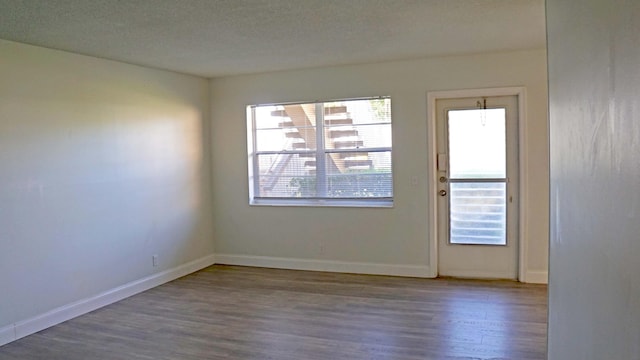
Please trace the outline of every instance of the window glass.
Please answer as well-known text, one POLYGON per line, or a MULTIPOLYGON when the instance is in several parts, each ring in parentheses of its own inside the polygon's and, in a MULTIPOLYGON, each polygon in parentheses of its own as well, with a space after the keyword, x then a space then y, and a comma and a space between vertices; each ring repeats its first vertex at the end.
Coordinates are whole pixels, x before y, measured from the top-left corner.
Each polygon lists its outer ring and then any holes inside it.
MULTIPOLYGON (((250 187, 251 202, 269 204, 269 200, 277 200, 286 204, 311 204, 320 199, 324 205, 327 200, 349 200, 355 203, 389 206, 393 198, 392 160, 391 105, 390 97, 294 104, 256 105, 248 107, 250 187)), ((340 205, 340 202, 330 203, 328 205, 340 205)))

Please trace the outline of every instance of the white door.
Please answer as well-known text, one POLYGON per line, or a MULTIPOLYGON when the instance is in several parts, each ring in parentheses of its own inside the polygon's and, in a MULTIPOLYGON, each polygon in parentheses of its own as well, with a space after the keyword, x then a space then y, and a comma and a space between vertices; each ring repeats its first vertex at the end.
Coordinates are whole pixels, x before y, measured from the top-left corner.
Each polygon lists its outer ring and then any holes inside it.
POLYGON ((436 101, 437 158, 438 200, 438 274, 444 276, 516 279, 518 270, 518 145, 518 96, 500 96, 480 98, 441 99, 436 101))

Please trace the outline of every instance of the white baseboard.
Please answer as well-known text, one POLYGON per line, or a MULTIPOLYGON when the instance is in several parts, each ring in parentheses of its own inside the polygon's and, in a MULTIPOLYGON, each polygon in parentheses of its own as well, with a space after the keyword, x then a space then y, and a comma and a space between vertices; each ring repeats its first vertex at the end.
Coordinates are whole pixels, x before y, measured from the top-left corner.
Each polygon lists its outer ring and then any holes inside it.
POLYGON ((214 264, 215 259, 214 255, 209 255, 174 268, 163 271, 109 290, 92 297, 80 300, 70 304, 65 305, 29 319, 17 322, 15 324, 0 328, 0 346, 55 325, 113 303, 163 284, 189 274, 214 264))
POLYGON ((259 267, 301 270, 336 272, 381 275, 401 276, 410 277, 431 277, 429 266, 392 264, 369 263, 355 262, 346 262, 327 260, 288 258, 243 255, 227 254, 215 254, 216 264, 237 265, 259 267))
POLYGON ((548 272, 546 271, 527 271, 525 275, 525 281, 523 282, 529 283, 544 284, 548 284, 548 272))
MULTIPOLYGON (((486 272, 468 271, 454 271, 453 273, 445 275, 449 276, 462 278, 481 279, 503 279, 506 277, 499 273, 486 272)), ((518 279, 524 283, 547 284, 547 271, 526 271, 524 279, 518 279)))
POLYGON ((15 329, 14 325, 11 325, 0 328, 0 346, 1 346, 8 343, 13 341, 16 339, 15 334, 15 329))
POLYGON ((505 274, 501 272, 482 271, 470 270, 456 270, 452 271, 449 271, 445 274, 439 274, 446 277, 450 277, 466 279, 510 279, 509 276, 505 276, 505 274))

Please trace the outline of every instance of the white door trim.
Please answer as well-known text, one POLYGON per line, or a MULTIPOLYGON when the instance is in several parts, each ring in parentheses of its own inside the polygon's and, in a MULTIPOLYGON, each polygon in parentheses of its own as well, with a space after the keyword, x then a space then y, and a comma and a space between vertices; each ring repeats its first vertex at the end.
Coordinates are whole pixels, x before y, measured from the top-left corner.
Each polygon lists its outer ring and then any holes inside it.
POLYGON ((436 100, 443 99, 475 97, 510 96, 517 96, 518 101, 519 185, 519 205, 518 214, 519 218, 518 245, 518 280, 526 283, 527 256, 528 248, 526 208, 528 192, 526 170, 528 169, 527 162, 526 125, 526 87, 502 87, 500 88, 490 88, 455 90, 439 91, 427 91, 427 123, 428 155, 427 159, 428 177, 428 197, 429 253, 431 276, 435 278, 438 274, 438 229, 436 192, 437 194, 437 172, 434 171, 436 162, 437 151, 436 136, 436 100))

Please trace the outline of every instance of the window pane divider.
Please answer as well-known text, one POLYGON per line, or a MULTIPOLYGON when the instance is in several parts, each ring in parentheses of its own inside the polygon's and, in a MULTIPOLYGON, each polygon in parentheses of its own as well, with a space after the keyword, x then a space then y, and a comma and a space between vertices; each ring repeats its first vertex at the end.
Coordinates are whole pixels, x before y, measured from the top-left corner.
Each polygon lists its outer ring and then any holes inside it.
MULTIPOLYGON (((251 146, 254 153, 252 156, 256 157, 257 143, 256 115, 256 108, 252 106, 251 111, 252 120, 251 121, 253 130, 252 131, 252 142, 251 146)), ((257 161, 253 161, 253 169, 252 167, 253 172, 252 177, 253 175, 253 194, 260 194, 260 180, 259 165, 257 161)))
POLYGON ((327 196, 326 166, 326 158, 324 150, 325 148, 324 123, 324 103, 319 102, 315 104, 315 118, 316 130, 316 192, 317 196, 323 198, 327 196))
MULTIPOLYGON (((333 153, 344 153, 367 152, 391 152, 393 148, 384 147, 382 148, 356 148, 334 149, 327 149, 323 152, 320 152, 326 154, 333 153)), ((274 150, 256 151, 255 154, 258 155, 268 155, 289 154, 293 155, 298 154, 317 154, 318 150, 282 150, 278 151, 274 150)))
MULTIPOLYGON (((327 128, 328 127, 334 128, 335 127, 362 127, 371 126, 388 125, 391 123, 389 122, 374 122, 374 123, 354 124, 328 124, 327 128)), ((328 119, 329 122, 336 120, 337 119, 328 119)))
POLYGON ((325 152, 328 153, 342 153, 363 152, 383 152, 392 151, 392 148, 388 147, 384 147, 370 148, 361 147, 359 148, 354 148, 332 149, 326 149, 325 152))
POLYGON ((278 151, 274 150, 271 150, 267 151, 256 151, 255 154, 258 155, 268 155, 289 154, 294 155, 297 154, 315 154, 318 152, 315 150, 282 150, 278 151))

